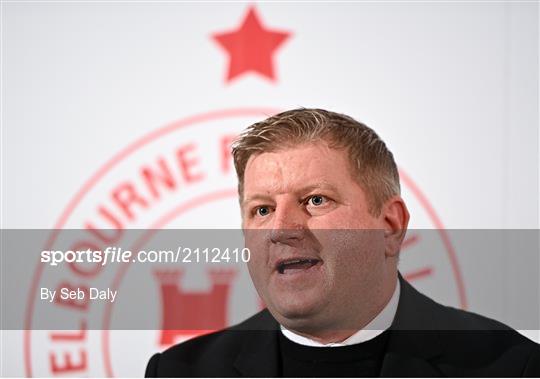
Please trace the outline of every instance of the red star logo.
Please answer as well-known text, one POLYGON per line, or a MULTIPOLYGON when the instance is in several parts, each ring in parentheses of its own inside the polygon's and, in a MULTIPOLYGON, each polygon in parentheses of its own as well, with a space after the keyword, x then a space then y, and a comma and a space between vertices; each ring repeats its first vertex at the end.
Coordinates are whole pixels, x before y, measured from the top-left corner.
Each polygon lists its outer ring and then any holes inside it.
POLYGON ((241 75, 248 72, 255 72, 273 81, 276 79, 273 64, 273 54, 278 48, 290 35, 290 33, 282 31, 266 29, 262 25, 254 7, 250 7, 246 16, 240 27, 234 31, 216 34, 211 37, 223 48, 225 49, 229 56, 229 67, 226 81, 229 82, 241 75))

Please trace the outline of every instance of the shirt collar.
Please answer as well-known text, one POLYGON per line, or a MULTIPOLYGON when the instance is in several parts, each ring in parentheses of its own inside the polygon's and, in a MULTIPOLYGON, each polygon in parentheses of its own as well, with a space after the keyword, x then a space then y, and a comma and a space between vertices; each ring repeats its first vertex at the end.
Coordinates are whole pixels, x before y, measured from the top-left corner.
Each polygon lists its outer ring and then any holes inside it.
POLYGON ((358 331, 343 341, 336 343, 323 344, 303 336, 297 334, 280 325, 281 331, 285 337, 294 342, 302 345, 316 347, 335 347, 351 345, 365 342, 374 338, 382 333, 390 327, 396 314, 400 292, 400 283, 397 279, 397 283, 392 297, 380 313, 362 329, 358 331))

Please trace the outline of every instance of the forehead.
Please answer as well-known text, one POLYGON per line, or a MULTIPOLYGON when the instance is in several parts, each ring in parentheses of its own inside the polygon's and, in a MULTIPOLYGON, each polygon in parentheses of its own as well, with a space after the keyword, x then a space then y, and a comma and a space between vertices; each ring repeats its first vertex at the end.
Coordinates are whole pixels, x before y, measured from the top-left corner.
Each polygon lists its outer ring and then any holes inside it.
POLYGON ((311 143, 272 152, 266 152, 251 156, 247 163, 244 175, 244 196, 261 193, 265 194, 294 192, 307 186, 320 185, 327 185, 339 188, 346 185, 357 185, 351 174, 349 158, 346 150, 329 148, 325 143, 311 143))

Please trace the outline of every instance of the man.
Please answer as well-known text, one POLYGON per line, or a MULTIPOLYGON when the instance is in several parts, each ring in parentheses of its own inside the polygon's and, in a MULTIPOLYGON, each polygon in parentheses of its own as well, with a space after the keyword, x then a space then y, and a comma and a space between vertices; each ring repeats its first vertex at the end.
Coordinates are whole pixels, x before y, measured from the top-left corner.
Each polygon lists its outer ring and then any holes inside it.
POLYGON ((373 130, 347 116, 318 109, 299 109, 281 113, 249 127, 234 144, 233 155, 239 182, 239 193, 246 246, 252 251, 248 268, 255 287, 268 308, 239 325, 185 342, 152 357, 146 371, 146 376, 246 376, 250 377, 301 376, 306 377, 329 376, 540 376, 540 351, 536 344, 494 320, 438 304, 413 289, 398 273, 399 250, 409 222, 409 213, 401 197, 398 171, 392 154, 373 130))

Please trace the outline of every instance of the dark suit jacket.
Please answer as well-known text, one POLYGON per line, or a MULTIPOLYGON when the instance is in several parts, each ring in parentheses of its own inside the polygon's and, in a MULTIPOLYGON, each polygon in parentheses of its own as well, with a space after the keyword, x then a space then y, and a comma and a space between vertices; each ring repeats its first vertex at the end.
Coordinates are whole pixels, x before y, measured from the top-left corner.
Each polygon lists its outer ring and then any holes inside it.
MULTIPOLYGON (((381 376, 405 377, 410 376, 427 376, 431 377, 448 376, 478 376, 499 377, 540 376, 540 349, 538 345, 501 323, 472 313, 441 305, 418 292, 400 276, 401 292, 396 315, 391 330, 382 365, 381 376)), ((269 312, 265 309, 237 326, 181 343, 153 356, 147 366, 145 377, 279 377, 280 361, 278 339, 279 325, 269 312)))

